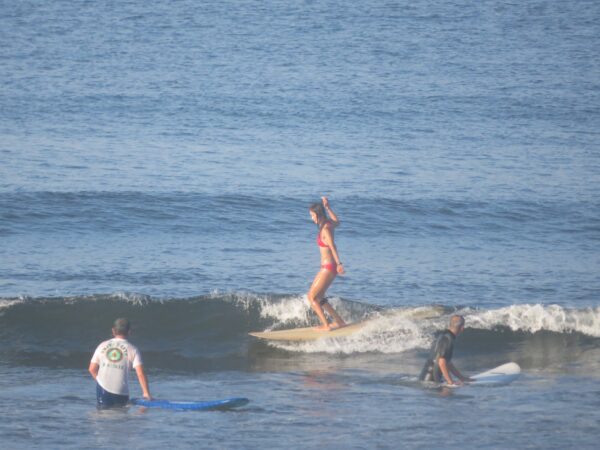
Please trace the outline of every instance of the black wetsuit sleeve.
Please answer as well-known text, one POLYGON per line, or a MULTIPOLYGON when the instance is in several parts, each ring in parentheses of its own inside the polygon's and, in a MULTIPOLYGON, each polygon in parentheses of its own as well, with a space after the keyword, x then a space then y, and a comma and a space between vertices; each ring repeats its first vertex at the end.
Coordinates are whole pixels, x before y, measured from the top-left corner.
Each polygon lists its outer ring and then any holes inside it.
POLYGON ((446 334, 442 334, 438 339, 436 344, 435 353, 433 356, 434 361, 436 361, 440 358, 444 358, 448 361, 452 358, 452 354, 453 346, 452 339, 446 334))

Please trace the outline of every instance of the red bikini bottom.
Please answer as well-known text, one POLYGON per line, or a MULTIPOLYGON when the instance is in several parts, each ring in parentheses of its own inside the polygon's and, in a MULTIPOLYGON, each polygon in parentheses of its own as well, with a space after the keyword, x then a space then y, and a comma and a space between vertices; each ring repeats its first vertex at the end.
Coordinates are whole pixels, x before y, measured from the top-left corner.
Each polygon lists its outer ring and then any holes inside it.
POLYGON ((335 274, 337 274, 337 264, 334 262, 330 263, 326 263, 321 265, 321 269, 325 269, 335 274))

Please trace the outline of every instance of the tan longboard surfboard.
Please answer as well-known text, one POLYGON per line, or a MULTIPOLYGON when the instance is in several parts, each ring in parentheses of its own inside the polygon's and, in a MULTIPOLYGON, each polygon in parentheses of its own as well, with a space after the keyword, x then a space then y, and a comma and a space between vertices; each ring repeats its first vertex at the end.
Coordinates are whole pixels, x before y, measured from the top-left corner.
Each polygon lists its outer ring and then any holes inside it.
POLYGON ((250 332, 249 335, 262 339, 271 340, 296 341, 304 341, 315 340, 325 338, 331 338, 348 336, 358 331, 365 326, 367 322, 359 322, 329 331, 323 331, 319 330, 314 327, 300 328, 274 331, 256 332, 250 332))

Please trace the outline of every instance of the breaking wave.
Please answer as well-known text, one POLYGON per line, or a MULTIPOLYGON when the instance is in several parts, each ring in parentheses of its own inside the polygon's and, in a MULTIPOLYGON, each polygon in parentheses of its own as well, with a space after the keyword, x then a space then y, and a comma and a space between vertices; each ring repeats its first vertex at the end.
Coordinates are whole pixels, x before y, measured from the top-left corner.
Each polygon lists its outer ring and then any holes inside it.
POLYGON ((303 327, 318 324, 304 296, 264 295, 242 292, 226 293, 215 292, 209 295, 189 298, 158 299, 130 293, 71 297, 35 298, 0 298, 0 356, 5 363, 17 365, 43 365, 73 367, 85 367, 95 346, 110 335, 110 327, 115 317, 126 316, 132 321, 132 340, 142 349, 148 364, 167 370, 181 370, 240 369, 248 366, 250 360, 265 357, 275 352, 342 354, 370 353, 389 354, 424 350, 429 347, 436 332, 446 327, 449 317, 456 312, 466 317, 466 330, 461 339, 461 348, 475 352, 481 339, 496 347, 533 338, 554 341, 572 336, 597 348, 600 337, 600 308, 569 309, 558 305, 520 304, 496 309, 479 309, 432 305, 388 308, 336 298, 329 300, 348 322, 367 320, 366 326, 351 336, 298 343, 258 341, 247 335, 251 331, 303 327))

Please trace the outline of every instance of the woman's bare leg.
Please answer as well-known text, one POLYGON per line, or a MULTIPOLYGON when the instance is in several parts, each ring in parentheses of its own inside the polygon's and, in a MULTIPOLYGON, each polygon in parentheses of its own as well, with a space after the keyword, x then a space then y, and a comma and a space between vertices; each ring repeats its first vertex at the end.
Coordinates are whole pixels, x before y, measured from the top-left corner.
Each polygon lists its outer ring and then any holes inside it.
POLYGON ((331 329, 324 312, 324 307, 327 308, 327 312, 333 311, 332 317, 334 318, 334 329, 345 324, 329 304, 325 304, 323 308, 320 303, 324 297, 325 293, 337 275, 323 268, 316 276, 308 293, 308 298, 312 307, 322 324, 320 329, 329 330, 331 329))
POLYGON ((346 325, 346 323, 333 308, 329 303, 325 303, 322 307, 333 319, 333 323, 335 329, 336 328, 342 327, 346 325))

